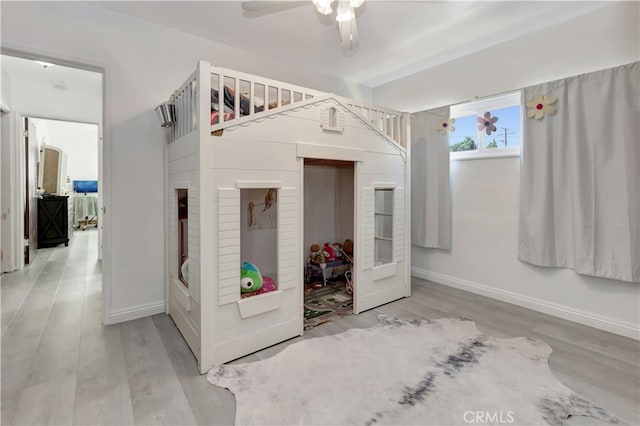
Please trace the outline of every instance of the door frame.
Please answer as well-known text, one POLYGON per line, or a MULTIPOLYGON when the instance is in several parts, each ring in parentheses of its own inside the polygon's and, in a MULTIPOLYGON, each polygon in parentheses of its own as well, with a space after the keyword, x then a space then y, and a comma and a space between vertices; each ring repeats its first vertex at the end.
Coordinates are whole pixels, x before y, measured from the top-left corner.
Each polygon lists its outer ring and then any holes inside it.
POLYGON ((102 127, 100 123, 78 120, 74 120, 47 115, 39 114, 22 115, 26 118, 66 122, 71 123, 95 125, 97 129, 97 141, 96 139, 98 156, 98 191, 97 196, 98 200, 97 204, 98 204, 98 260, 102 260, 102 237, 103 229, 102 220, 103 194, 104 190, 103 185, 103 146, 102 127))
POLYGON ((21 116, 21 149, 24 150, 24 174, 22 177, 24 187, 23 210, 24 223, 23 230, 23 248, 24 264, 31 264, 37 255, 37 245, 38 241, 37 236, 38 229, 37 224, 37 190, 39 153, 40 149, 36 132, 35 138, 30 134, 31 118, 27 116, 21 116), (36 149, 38 153, 36 158, 31 158, 36 149), (36 182, 33 189, 31 186, 34 178, 36 182), (31 170, 33 165, 35 165, 35 170, 31 170))
POLYGON ((6 262, 2 269, 7 272, 17 271, 24 268, 24 212, 21 207, 26 197, 25 190, 23 183, 23 176, 25 172, 24 143, 22 139, 22 117, 10 108, 3 104, 1 108, 8 115, 5 122, 8 126, 7 138, 9 139, 7 155, 9 160, 9 188, 14 189, 11 194, 9 200, 8 210, 15 213, 10 215, 8 224, 9 236, 3 236, 7 244, 3 246, 4 253, 11 252, 11 262, 8 266, 6 262))
MULTIPOLYGON (((107 325, 111 306, 112 261, 111 252, 111 217, 108 213, 107 207, 111 205, 112 195, 111 191, 112 177, 110 172, 112 168, 111 115, 109 108, 111 101, 109 92, 111 73, 111 67, 108 63, 97 61, 92 58, 73 57, 61 55, 57 52, 48 51, 44 49, 32 49, 10 43, 4 43, 0 48, 0 54, 31 60, 36 60, 48 62, 63 66, 94 72, 102 74, 102 124, 98 123, 99 178, 102 174, 102 207, 98 215, 102 215, 102 245, 98 248, 102 256, 102 323, 107 325)), ((19 115, 38 118, 39 114, 31 114, 27 111, 21 111, 19 115)), ((61 117, 39 117, 49 119, 58 119, 66 121, 74 121, 61 117)), ((21 139, 21 132, 16 132, 16 138, 21 139)), ((23 217, 23 211, 18 217, 23 217)), ((22 180, 21 174, 18 182, 22 180)))

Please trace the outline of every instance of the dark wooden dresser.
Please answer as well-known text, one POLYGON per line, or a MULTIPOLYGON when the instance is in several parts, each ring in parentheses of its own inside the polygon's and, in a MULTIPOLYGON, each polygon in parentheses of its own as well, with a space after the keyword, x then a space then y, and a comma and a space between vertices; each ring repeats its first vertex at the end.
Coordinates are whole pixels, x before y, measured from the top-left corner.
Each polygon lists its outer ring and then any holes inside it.
POLYGON ((63 243, 68 247, 69 239, 69 207, 68 196, 45 196, 42 198, 38 199, 38 248, 49 247, 63 243))

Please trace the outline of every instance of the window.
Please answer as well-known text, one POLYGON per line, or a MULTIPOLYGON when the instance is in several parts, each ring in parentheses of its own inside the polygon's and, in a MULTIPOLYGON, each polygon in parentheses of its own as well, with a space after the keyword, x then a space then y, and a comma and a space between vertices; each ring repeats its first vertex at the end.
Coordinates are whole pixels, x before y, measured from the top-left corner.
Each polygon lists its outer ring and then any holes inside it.
POLYGON ((455 119, 454 126, 455 130, 449 133, 450 156, 452 160, 508 156, 516 156, 520 154, 521 136, 521 96, 519 92, 452 106, 450 110, 450 116, 455 119))
POLYGON ((377 266, 393 262, 393 189, 375 189, 375 209, 374 213, 375 221, 374 252, 374 265, 377 266))

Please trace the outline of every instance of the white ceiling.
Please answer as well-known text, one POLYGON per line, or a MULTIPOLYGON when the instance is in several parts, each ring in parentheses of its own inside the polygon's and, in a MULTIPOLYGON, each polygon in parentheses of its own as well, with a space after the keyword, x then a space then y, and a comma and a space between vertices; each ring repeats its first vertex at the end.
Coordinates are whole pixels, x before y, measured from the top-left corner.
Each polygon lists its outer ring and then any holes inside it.
POLYGON ((99 73, 73 68, 58 65, 46 68, 42 65, 32 60, 12 56, 2 55, 0 59, 2 71, 7 73, 12 80, 20 80, 27 81, 31 84, 41 86, 45 85, 52 86, 54 82, 63 82, 66 90, 74 90, 98 94, 102 94, 102 75, 99 73))
POLYGON ((151 1, 93 2, 100 6, 222 43, 284 61, 301 63, 320 72, 372 87, 386 83, 532 32, 540 30, 602 7, 609 2, 579 1, 477 1, 473 2, 453 1, 383 1, 369 0, 356 11, 360 45, 357 51, 342 52, 335 21, 317 13, 311 2, 296 2, 299 6, 259 16, 243 13, 240 1, 151 1))

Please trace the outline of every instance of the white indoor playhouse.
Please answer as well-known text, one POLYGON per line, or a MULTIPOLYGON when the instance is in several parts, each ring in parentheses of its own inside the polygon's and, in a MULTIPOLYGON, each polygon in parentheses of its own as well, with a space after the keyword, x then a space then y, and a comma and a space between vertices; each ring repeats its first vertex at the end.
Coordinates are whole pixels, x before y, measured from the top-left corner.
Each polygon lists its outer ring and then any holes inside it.
MULTIPOLYGON (((166 154, 167 221, 166 308, 196 356, 202 373, 214 366, 303 334, 303 282, 310 265, 310 245, 328 242, 339 251, 343 241, 351 240, 350 269, 353 292, 353 310, 356 314, 388 302, 410 295, 409 181, 408 114, 372 106, 344 98, 199 62, 196 70, 160 109, 171 124, 166 154), (264 285, 258 292, 253 286, 258 280, 264 285)), ((329 270, 321 263, 323 275, 329 270)))

